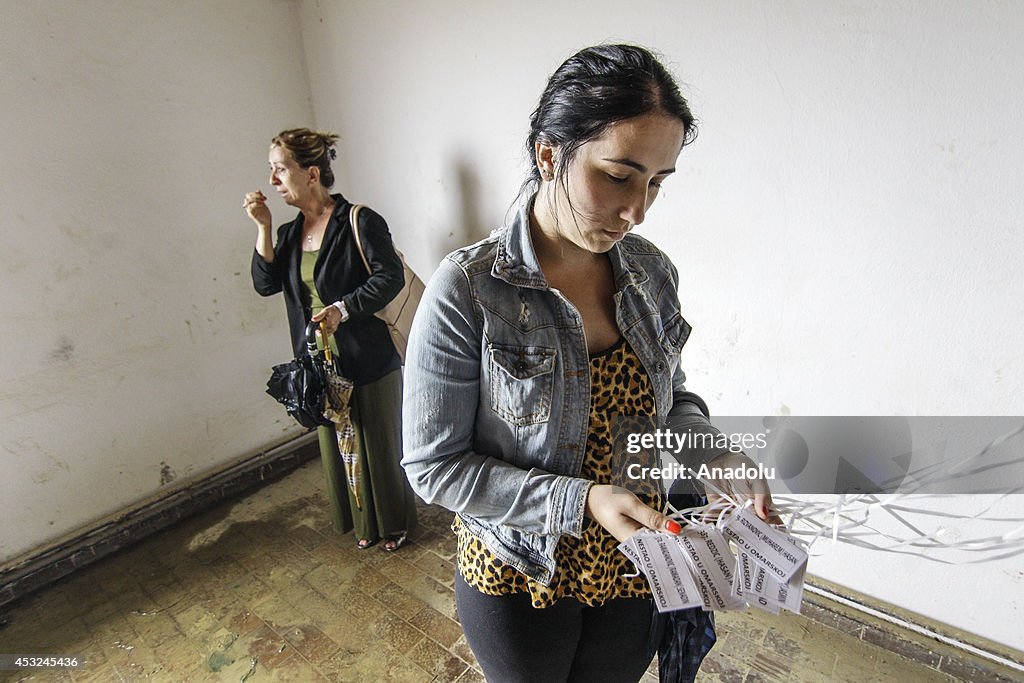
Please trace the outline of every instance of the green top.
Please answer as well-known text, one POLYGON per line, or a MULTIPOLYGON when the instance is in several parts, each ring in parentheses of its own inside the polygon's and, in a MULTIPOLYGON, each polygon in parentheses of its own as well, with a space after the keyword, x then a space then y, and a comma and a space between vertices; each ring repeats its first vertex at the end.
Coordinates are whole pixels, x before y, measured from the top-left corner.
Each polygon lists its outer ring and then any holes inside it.
MULTIPOLYGON (((315 286, 314 279, 314 268, 319 254, 319 250, 312 251, 302 251, 302 257, 300 271, 301 278, 307 289, 310 295, 311 301, 312 314, 315 315, 321 311, 325 306, 315 286)), ((333 335, 330 336, 330 343, 332 352, 337 356, 338 352, 337 346, 333 335)), ((322 348, 322 344, 318 344, 318 347, 322 348)))

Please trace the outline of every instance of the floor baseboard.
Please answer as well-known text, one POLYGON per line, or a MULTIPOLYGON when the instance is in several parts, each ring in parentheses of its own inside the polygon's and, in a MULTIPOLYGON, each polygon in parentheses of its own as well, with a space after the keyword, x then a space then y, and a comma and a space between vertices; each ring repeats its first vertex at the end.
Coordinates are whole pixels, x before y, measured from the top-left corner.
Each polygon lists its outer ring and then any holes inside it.
POLYGON ((166 495, 129 509, 44 549, 13 560, 0 569, 0 608, 24 597, 102 558, 137 542, 219 502, 289 473, 308 460, 319 455, 316 433, 313 432, 236 463, 203 478, 180 486, 166 495))
POLYGON ((801 615, 827 627, 860 639, 960 680, 973 682, 1010 683, 1024 680, 1024 653, 975 635, 961 631, 816 577, 807 577, 801 615))

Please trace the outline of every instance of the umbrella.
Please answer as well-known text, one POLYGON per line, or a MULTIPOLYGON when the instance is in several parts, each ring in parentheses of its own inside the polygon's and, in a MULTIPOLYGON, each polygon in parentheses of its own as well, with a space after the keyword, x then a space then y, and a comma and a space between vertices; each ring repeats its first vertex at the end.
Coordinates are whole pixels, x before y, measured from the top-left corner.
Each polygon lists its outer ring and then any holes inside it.
POLYGON ((352 381, 338 374, 329 344, 325 339, 323 347, 326 387, 326 399, 323 415, 335 425, 338 448, 345 468, 346 480, 357 508, 361 510, 360 486, 362 477, 362 466, 356 450, 355 434, 350 415, 350 400, 353 387, 352 381))

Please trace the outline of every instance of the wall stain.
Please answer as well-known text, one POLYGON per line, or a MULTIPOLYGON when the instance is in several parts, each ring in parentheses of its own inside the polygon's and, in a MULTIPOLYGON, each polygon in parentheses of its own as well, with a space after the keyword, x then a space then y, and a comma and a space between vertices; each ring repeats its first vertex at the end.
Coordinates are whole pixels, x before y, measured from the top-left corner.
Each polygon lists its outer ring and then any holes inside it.
POLYGON ((75 349, 74 342, 69 338, 63 335, 58 341, 58 345, 50 354, 50 359, 56 361, 70 361, 73 357, 73 353, 75 349))
POLYGON ((160 486, 163 486, 172 482, 177 478, 176 472, 167 463, 162 461, 161 463, 160 482, 160 486))
MULTIPOLYGON (((45 484, 51 482, 59 474, 59 470, 66 472, 70 472, 70 468, 67 462, 61 460, 50 454, 44 453, 45 457, 53 464, 43 471, 33 475, 32 479, 33 483, 40 484, 45 484)), ((37 446, 37 450, 40 450, 37 446)))
POLYGON ((78 246, 85 246, 88 239, 88 232, 80 228, 74 228, 68 225, 59 225, 58 229, 70 239, 72 243, 78 246))
POLYGON ((6 269, 9 274, 16 274, 23 270, 29 266, 29 260, 23 259, 6 264, 6 269))
POLYGON ((79 274, 83 271, 80 266, 69 267, 65 265, 59 265, 54 274, 54 279, 59 282, 67 280, 79 274))

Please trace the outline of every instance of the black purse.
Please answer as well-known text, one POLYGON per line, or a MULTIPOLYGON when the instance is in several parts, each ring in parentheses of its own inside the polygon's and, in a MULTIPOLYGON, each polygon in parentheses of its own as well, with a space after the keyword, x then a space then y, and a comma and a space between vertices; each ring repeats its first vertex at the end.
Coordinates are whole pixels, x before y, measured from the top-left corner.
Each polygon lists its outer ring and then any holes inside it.
POLYGON ((326 363, 334 362, 328 358, 330 353, 323 353, 317 349, 316 332, 321 323, 310 322, 306 329, 307 345, 307 354, 287 363, 273 366, 271 376, 268 381, 266 392, 284 406, 289 414, 303 426, 310 429, 334 424, 323 415, 327 399, 327 370, 326 363))

